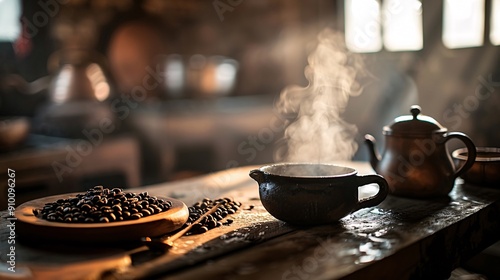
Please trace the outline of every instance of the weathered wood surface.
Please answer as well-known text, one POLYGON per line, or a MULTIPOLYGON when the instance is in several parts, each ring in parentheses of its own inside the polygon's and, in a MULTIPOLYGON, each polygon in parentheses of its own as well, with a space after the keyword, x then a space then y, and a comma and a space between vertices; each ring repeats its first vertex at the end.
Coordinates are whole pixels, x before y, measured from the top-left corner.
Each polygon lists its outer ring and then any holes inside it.
MULTIPOLYGON (((230 226, 221 227, 201 235, 183 237, 176 242, 174 248, 165 255, 129 268, 130 257, 123 255, 124 248, 71 248, 66 245, 55 248, 40 247, 35 249, 30 245, 16 243, 16 266, 28 265, 31 275, 42 277, 59 271, 62 279, 68 279, 82 271, 82 261, 88 267, 90 262, 94 262, 92 271, 88 270, 88 276, 97 277, 96 271, 103 271, 115 265, 123 268, 112 276, 127 278, 163 274, 166 279, 357 279, 443 279, 448 276, 450 271, 465 260, 500 238, 500 191, 458 184, 446 200, 416 200, 389 196, 380 206, 361 210, 342 219, 337 225, 309 228, 293 228, 273 218, 262 207, 258 198, 257 184, 248 177, 249 166, 188 180, 143 188, 153 193, 177 198, 189 205, 204 197, 230 196, 245 203, 243 209, 234 216, 235 222, 230 226), (249 205, 256 206, 251 211, 249 205)), ((5 264, 8 231, 3 218, 0 230, 1 261, 5 264)), ((366 163, 345 163, 365 174, 371 171, 366 163)), ((362 194, 366 196, 373 190, 368 186, 362 194)))

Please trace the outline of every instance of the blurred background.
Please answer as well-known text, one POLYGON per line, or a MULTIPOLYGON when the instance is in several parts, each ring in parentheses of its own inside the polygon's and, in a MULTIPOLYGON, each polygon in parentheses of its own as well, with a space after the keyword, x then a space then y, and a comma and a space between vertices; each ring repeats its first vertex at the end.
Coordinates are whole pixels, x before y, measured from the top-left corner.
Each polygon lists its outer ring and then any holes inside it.
MULTIPOLYGON (((308 56, 316 47, 318 34, 327 27, 337 33, 336 41, 348 52, 363 59, 363 64, 357 66, 359 83, 363 88, 361 94, 351 97, 341 116, 348 122, 357 126, 355 140, 359 146, 353 160, 368 160, 367 150, 362 144, 364 133, 373 134, 379 141, 379 150, 383 147, 382 127, 400 115, 409 114, 410 105, 419 104, 423 111, 451 130, 467 133, 478 146, 500 146, 500 73, 500 1, 496 0, 406 0, 316 0, 310 1, 286 0, 216 0, 212 1, 190 0, 108 0, 42 0, 36 1, 0 0, 0 173, 7 173, 8 168, 16 170, 16 203, 47 195, 82 190, 95 185, 133 187, 180 179, 237 166, 273 162, 288 117, 277 111, 275 106, 282 90, 289 85, 307 86, 308 82, 304 74, 308 56)), ((1 201, 1 209, 6 208, 6 201, 1 201)))

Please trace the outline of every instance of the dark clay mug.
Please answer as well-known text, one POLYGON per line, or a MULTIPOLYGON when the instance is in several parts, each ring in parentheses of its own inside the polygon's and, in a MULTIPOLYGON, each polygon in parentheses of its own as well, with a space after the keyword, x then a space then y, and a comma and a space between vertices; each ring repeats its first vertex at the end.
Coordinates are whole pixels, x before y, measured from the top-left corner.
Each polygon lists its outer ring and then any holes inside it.
POLYGON ((250 171, 250 176, 259 183, 259 194, 263 205, 268 212, 278 219, 295 225, 306 226, 328 224, 333 223, 351 213, 363 208, 375 206, 382 202, 388 194, 388 185, 385 179, 379 175, 357 175, 357 170, 347 167, 329 164, 301 163, 281 163, 266 166, 250 171), (373 183, 379 185, 379 192, 373 196, 359 200, 358 195, 358 187, 373 183))

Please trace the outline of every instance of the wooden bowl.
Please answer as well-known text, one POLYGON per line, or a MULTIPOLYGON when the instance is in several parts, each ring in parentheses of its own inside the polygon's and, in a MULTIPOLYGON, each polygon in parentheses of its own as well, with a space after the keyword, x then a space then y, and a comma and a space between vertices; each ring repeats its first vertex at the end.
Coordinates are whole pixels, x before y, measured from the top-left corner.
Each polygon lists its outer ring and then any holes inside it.
POLYGON ((149 216, 140 219, 106 223, 66 223, 49 221, 36 217, 33 213, 33 208, 42 208, 46 203, 77 196, 76 193, 51 196, 37 199, 25 203, 18 206, 15 212, 16 222, 16 233, 27 240, 31 241, 44 240, 53 240, 65 242, 89 242, 93 243, 108 242, 139 241, 141 237, 150 237, 160 236, 179 228, 187 221, 189 214, 187 206, 181 201, 172 198, 162 197, 158 197, 172 202, 172 207, 167 211, 149 216))
MULTIPOLYGON (((475 162, 471 168, 461 176, 465 182, 476 185, 500 188, 500 148, 490 147, 476 147, 477 155, 475 162)), ((467 158, 467 150, 464 148, 456 150, 452 153, 455 162, 459 167, 463 165, 467 158)))

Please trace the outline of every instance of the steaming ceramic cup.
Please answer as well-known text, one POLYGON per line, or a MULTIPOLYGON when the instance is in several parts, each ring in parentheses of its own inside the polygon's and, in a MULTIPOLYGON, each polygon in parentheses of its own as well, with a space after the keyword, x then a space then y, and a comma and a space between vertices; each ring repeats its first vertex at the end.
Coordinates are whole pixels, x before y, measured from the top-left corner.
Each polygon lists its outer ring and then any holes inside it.
POLYGON ((348 167, 328 164, 302 163, 281 163, 266 166, 250 171, 250 176, 259 183, 259 194, 263 205, 268 212, 278 219, 298 226, 308 226, 334 223, 349 214, 363 208, 375 206, 382 202, 388 194, 388 185, 385 179, 379 175, 358 175, 356 170, 348 167), (360 200, 358 196, 358 187, 374 183, 380 187, 378 193, 370 197, 360 200))

